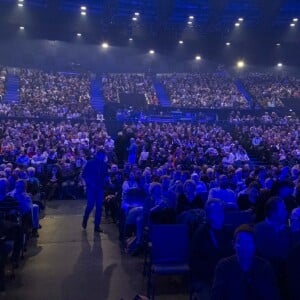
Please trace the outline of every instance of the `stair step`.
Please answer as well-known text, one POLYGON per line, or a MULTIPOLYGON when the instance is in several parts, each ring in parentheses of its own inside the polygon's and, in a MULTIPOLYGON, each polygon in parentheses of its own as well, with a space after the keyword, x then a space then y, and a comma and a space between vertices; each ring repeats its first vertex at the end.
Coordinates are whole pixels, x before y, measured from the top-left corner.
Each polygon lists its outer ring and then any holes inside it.
POLYGON ((19 83, 20 85, 19 79, 16 75, 8 74, 7 79, 5 86, 6 92, 5 90, 4 101, 10 103, 15 103, 19 101, 19 83))
POLYGON ((165 89, 162 84, 158 81, 156 81, 154 82, 154 86, 156 93, 157 97, 161 106, 164 107, 169 107, 171 106, 171 102, 169 97, 165 89))
POLYGON ((91 87, 90 91, 91 95, 91 104, 94 109, 99 113, 103 113, 104 105, 105 101, 104 103, 103 89, 101 85, 102 83, 102 79, 98 77, 97 77, 91 81, 91 87))

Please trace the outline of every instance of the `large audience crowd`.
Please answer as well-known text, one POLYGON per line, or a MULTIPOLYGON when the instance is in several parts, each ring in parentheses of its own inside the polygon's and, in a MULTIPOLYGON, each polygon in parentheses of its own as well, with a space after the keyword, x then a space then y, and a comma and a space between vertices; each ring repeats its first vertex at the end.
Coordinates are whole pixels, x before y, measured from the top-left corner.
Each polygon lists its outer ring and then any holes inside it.
POLYGON ((129 94, 140 94, 144 95, 148 104, 154 105, 158 105, 158 100, 155 89, 153 85, 152 77, 142 74, 136 74, 124 73, 116 74, 110 73, 112 74, 107 74, 102 77, 102 84, 105 98, 107 102, 111 102, 116 103, 120 102, 120 93, 129 94))
POLYGON ((38 117, 49 118, 59 118, 74 119, 79 118, 96 119, 96 114, 91 106, 90 99, 90 78, 89 74, 71 74, 46 72, 29 69, 16 70, 20 80, 19 98, 21 100, 17 103, 1 103, 1 114, 10 117, 27 117, 34 118, 38 117))
MULTIPOLYGON (((152 222, 186 223, 190 230, 191 246, 191 263, 193 294, 200 294, 204 283, 212 287, 212 295, 233 293, 230 289, 233 284, 230 280, 237 280, 234 274, 229 276, 226 272, 226 262, 218 260, 234 254, 231 244, 236 223, 228 223, 228 217, 233 213, 248 217, 244 221, 255 225, 254 230, 241 227, 234 237, 235 241, 245 234, 263 260, 259 261, 268 269, 267 260, 272 266, 265 277, 258 273, 264 287, 277 299, 278 289, 286 296, 288 284, 294 285, 295 272, 290 263, 290 253, 298 240, 300 219, 298 215, 299 195, 299 163, 288 169, 281 160, 276 164, 264 167, 257 167, 252 165, 245 149, 231 134, 217 125, 180 123, 174 124, 127 124, 114 140, 107 133, 103 123, 73 124, 69 121, 59 123, 10 120, 2 123, 0 128, 1 138, 0 190, 3 201, 9 194, 22 203, 34 203, 35 196, 50 201, 54 198, 72 198, 84 196, 84 182, 81 178, 81 171, 88 159, 92 157, 100 147, 105 149, 109 168, 109 176, 106 187, 104 206, 106 216, 119 223, 120 239, 132 254, 139 254, 143 247, 144 226, 152 222), (133 229, 137 238, 129 246, 126 238, 133 229), (131 202, 134 195, 139 195, 138 201, 131 202), (292 222, 290 228, 286 223, 288 216, 292 222), (269 286, 270 280, 274 273, 274 282, 269 286)), ((266 114, 259 118, 265 124, 285 123, 285 137, 296 132, 297 118, 280 117, 266 114)), ((253 122, 250 116, 244 117, 232 114, 230 121, 244 128, 248 122, 253 122)), ((243 293, 244 283, 240 282, 238 286, 239 293, 243 293)))
POLYGON ((27 69, 22 69, 20 73, 20 102, 15 109, 19 110, 17 114, 34 117, 38 116, 71 118, 86 117, 86 118, 95 117, 95 113, 90 104, 90 79, 88 74, 75 75, 59 73, 50 73, 27 69))
MULTIPOLYGON (((297 270, 294 264, 295 257, 300 260, 295 251, 298 247, 300 228, 299 208, 300 184, 299 180, 300 168, 297 162, 289 169, 282 160, 267 166, 253 166, 249 161, 246 151, 229 133, 214 125, 168 124, 145 124, 140 123, 133 125, 125 125, 114 143, 117 162, 124 161, 124 167, 121 171, 115 163, 111 165, 106 202, 106 213, 113 217, 120 216, 120 237, 123 241, 129 229, 136 228, 136 237, 134 248, 128 250, 135 254, 143 247, 143 227, 152 223, 174 222, 187 224, 190 230, 191 244, 191 260, 192 284, 194 296, 200 295, 204 285, 208 285, 212 292, 212 299, 240 299, 249 290, 252 299, 289 299, 288 294, 294 297, 297 286, 297 270), (252 227, 242 226, 232 235, 238 224, 249 223, 252 227), (138 189, 141 193, 137 202, 134 196, 138 189), (232 239, 236 245, 232 249, 232 239), (252 259, 257 262, 252 265, 252 259)), ((273 122, 285 123, 289 119, 267 114, 258 119, 263 123, 273 122)), ((232 115, 232 122, 251 122, 251 117, 247 116, 241 121, 242 117, 232 115)))
POLYGON ((236 136, 240 136, 241 143, 251 150, 263 161, 269 163, 274 163, 278 162, 284 165, 292 166, 300 163, 300 144, 299 140, 300 126, 300 121, 296 114, 293 112, 289 115, 279 117, 275 112, 271 113, 266 112, 265 114, 260 117, 251 116, 239 117, 240 114, 232 115, 230 121, 236 125, 236 136))
MULTIPOLYGON (((74 74, 47 72, 29 69, 18 69, 17 73, 20 79, 20 102, 16 104, 9 104, 1 103, 0 114, 8 116, 37 117, 58 117, 71 119, 78 118, 95 118, 95 113, 90 103, 90 88, 91 80, 89 74, 74 74)), ((242 109, 249 108, 249 103, 234 81, 225 72, 219 73, 183 73, 157 74, 157 80, 161 82, 169 97, 172 106, 190 108, 237 108, 242 109)), ((267 108, 284 106, 283 98, 300 98, 299 79, 295 77, 262 73, 246 73, 237 76, 242 82, 246 90, 260 105, 267 108)), ((154 85, 154 77, 146 74, 124 73, 109 73, 102 76, 102 84, 104 96, 107 103, 120 103, 120 94, 137 94, 144 95, 147 103, 151 105, 159 105, 159 100, 154 85)), ((3 98, 7 72, 6 68, 0 68, 0 97, 3 98)))
MULTIPOLYGON (((297 299, 299 294, 298 279, 300 267, 299 247, 300 229, 300 168, 299 119, 295 114, 280 116, 275 113, 266 113, 261 116, 245 115, 238 113, 230 113, 229 121, 234 129, 231 134, 218 124, 166 123, 143 123, 125 124, 114 140, 107 132, 104 123, 93 121, 79 123, 68 120, 57 123, 49 121, 8 120, 0 121, 0 209, 8 201, 19 205, 27 233, 29 227, 33 236, 38 236, 39 223, 37 217, 33 217, 34 207, 42 212, 46 202, 54 199, 85 198, 85 182, 81 175, 87 161, 95 155, 100 148, 105 150, 109 173, 105 187, 104 207, 106 216, 118 224, 122 248, 136 256, 145 248, 145 228, 154 223, 179 223, 188 225, 191 246, 190 261, 192 290, 194 299, 198 298, 205 286, 211 290, 211 299, 244 299, 245 294, 252 299, 297 299), (268 164, 261 166, 254 166, 247 155, 251 150, 268 164), (239 227, 243 222, 252 225, 239 227)), ((31 117, 48 116, 71 118, 82 116, 89 118, 94 115, 89 103, 89 79, 87 75, 66 75, 27 70, 22 70, 20 74, 21 83, 19 111, 13 106, 1 103, 2 112, 7 110, 6 115, 31 117)), ((168 91, 175 106, 214 107, 247 107, 247 101, 241 96, 232 83, 222 75, 175 74, 161 75, 160 79, 168 91)), ((156 96, 150 79, 143 75, 111 74, 103 77, 103 86, 107 101, 118 102, 118 93, 143 93, 152 101, 156 96)), ((22 247, 19 227, 11 227, 7 220, 1 220, 1 230, 5 237, 14 239, 13 262, 17 267, 22 247)), ((3 283, 3 266, 5 250, 0 242, 0 283, 3 283)))
POLYGON ((230 108, 234 107, 239 108, 246 108, 250 106, 244 96, 239 91, 234 83, 222 73, 193 73, 176 73, 174 74, 159 74, 159 78, 169 95, 172 105, 178 107, 199 108, 230 108))
POLYGON ((248 73, 241 77, 246 88, 258 103, 264 107, 280 107, 284 106, 283 99, 288 98, 300 98, 300 80, 294 77, 264 73, 252 72, 254 73, 248 73))

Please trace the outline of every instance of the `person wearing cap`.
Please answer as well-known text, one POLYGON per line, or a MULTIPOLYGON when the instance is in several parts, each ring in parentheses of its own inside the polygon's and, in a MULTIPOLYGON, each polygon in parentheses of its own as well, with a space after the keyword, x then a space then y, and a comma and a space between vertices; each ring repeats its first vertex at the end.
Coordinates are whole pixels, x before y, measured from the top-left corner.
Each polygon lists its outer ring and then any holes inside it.
POLYGON ((104 188, 105 184, 108 180, 108 169, 106 161, 106 155, 105 150, 101 149, 96 152, 95 157, 87 162, 82 172, 82 177, 85 181, 86 185, 87 203, 84 214, 82 224, 83 229, 86 229, 88 221, 89 216, 92 211, 95 206, 96 208, 94 224, 94 231, 97 233, 103 232, 100 226, 102 211, 102 206, 104 194, 104 188))

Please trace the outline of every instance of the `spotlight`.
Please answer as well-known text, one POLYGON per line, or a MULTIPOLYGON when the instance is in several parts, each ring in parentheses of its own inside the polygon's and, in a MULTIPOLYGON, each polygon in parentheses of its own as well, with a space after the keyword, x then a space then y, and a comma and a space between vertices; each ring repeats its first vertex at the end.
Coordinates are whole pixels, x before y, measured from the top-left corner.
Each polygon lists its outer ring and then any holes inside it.
POLYGON ((194 23, 191 21, 186 22, 189 24, 187 25, 192 25, 194 23))
POLYGON ((278 67, 280 68, 284 65, 282 63, 278 63, 277 66, 278 67))
POLYGON ((190 21, 191 20, 194 20, 194 16, 189 16, 190 21))
POLYGON ((141 14, 139 12, 135 12, 134 14, 135 16, 139 16, 141 14))
POLYGON ((77 33, 77 37, 81 37, 83 35, 81 33, 77 33))
POLYGON ((20 26, 19 28, 20 30, 24 30, 26 28, 24 26, 20 26))
POLYGON ((109 47, 108 43, 104 42, 104 44, 103 42, 101 46, 103 47, 101 48, 107 49, 109 47))
POLYGON ((236 24, 235 22, 235 27, 239 27, 240 25, 241 24, 237 22, 236 24))
POLYGON ((85 6, 81 6, 81 10, 84 11, 88 10, 87 9, 87 7, 85 6))
POLYGON ((23 7, 24 6, 23 3, 18 3, 18 7, 23 7))
POLYGON ((133 38, 129 38, 129 41, 133 41, 133 38))
POLYGON ((185 43, 181 40, 180 39, 179 44, 183 44, 185 43))
POLYGON ((226 46, 230 46, 232 44, 230 42, 226 42, 226 46))
POLYGON ((81 15, 84 16, 86 15, 86 11, 81 11, 81 15))
POLYGON ((200 61, 201 60, 201 56, 197 55, 195 58, 195 60, 200 61))
POLYGON ((133 17, 132 20, 133 21, 137 21, 138 20, 137 17, 133 17))
POLYGON ((290 26, 291 27, 295 27, 295 23, 291 23, 290 26))
POLYGON ((244 20, 244 19, 240 17, 241 18, 238 18, 239 23, 240 22, 243 22, 244 20))
POLYGON ((237 64, 238 69, 239 68, 243 68, 245 65, 244 61, 238 61, 237 64))
POLYGON ((279 43, 277 43, 276 46, 279 47, 282 45, 279 43))
POLYGON ((24 2, 24 0, 18 0, 18 2, 24 2))
POLYGON ((294 22, 298 22, 298 18, 294 18, 293 21, 294 22))
POLYGON ((153 55, 154 53, 155 55, 155 51, 153 50, 149 50, 149 54, 153 55))

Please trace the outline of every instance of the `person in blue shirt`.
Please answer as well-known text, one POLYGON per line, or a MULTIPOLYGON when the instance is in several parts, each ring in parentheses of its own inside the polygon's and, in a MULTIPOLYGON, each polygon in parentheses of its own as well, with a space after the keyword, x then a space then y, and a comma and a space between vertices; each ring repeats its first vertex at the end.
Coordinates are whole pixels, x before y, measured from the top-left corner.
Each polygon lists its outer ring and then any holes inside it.
POLYGON ((84 180, 86 185, 87 203, 84 214, 83 219, 82 225, 83 229, 86 229, 88 221, 89 216, 92 211, 95 206, 96 208, 94 224, 94 231, 99 233, 104 231, 100 227, 101 218, 102 212, 102 206, 104 194, 104 187, 108 180, 108 169, 106 161, 106 154, 103 148, 97 151, 95 158, 88 161, 83 169, 82 173, 82 177, 84 180))
POLYGON ((127 150, 128 152, 128 162, 132 165, 136 163, 137 159, 137 154, 138 148, 134 138, 131 138, 130 141, 130 145, 127 150))
POLYGON ((30 163, 30 159, 26 153, 24 152, 23 152, 17 157, 16 162, 16 164, 21 167, 26 167, 26 168, 28 167, 30 163))

